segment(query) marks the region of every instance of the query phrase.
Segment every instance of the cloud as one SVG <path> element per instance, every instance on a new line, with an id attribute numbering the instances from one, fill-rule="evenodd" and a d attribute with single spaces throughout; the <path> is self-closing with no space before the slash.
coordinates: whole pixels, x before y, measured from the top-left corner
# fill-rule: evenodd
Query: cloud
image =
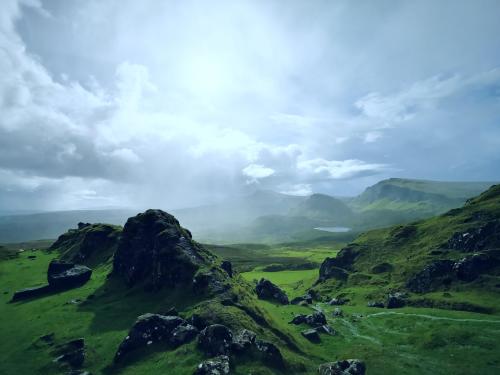
<path id="1" fill-rule="evenodd" d="M 385 164 L 381 164 L 367 163 L 360 160 L 352 159 L 340 161 L 334 160 L 327 160 L 320 158 L 301 161 L 297 164 L 298 169 L 308 174 L 311 174 L 320 178 L 333 179 L 335 180 L 340 179 L 347 179 L 367 175 L 371 175 L 380 173 L 389 167 Z"/>
<path id="2" fill-rule="evenodd" d="M 261 179 L 271 176 L 276 172 L 272 169 L 261 165 L 255 164 L 251 164 L 242 169 L 243 176 L 244 175 L 248 177 L 249 177 L 248 183 L 254 183 Z"/>
<path id="3" fill-rule="evenodd" d="M 292 3 L 285 12 L 279 2 L 223 1 L 212 4 L 188 1 L 177 4 L 171 2 L 115 0 L 72 3 L 4 0 L 0 6 L 0 158 L 0 206 L 28 204 L 41 207 L 87 207 L 107 202 L 168 207 L 200 204 L 248 192 L 257 181 L 260 188 L 302 193 L 310 191 L 352 195 L 379 179 L 395 174 L 425 178 L 500 178 L 493 162 L 498 152 L 500 31 L 495 14 L 499 6 L 495 1 L 486 5 L 409 2 L 391 8 L 370 4 L 324 2 Z M 456 154 L 462 156 L 461 170 L 446 167 L 456 163 Z"/>
<path id="4" fill-rule="evenodd" d="M 363 114 L 369 118 L 380 121 L 385 125 L 390 127 L 398 123 L 408 121 L 421 112 L 431 110 L 436 108 L 442 100 L 476 90 L 487 90 L 492 87 L 498 87 L 500 84 L 500 69 L 497 68 L 465 77 L 454 75 L 450 77 L 433 76 L 424 80 L 415 82 L 408 88 L 396 93 L 389 95 L 383 95 L 378 92 L 370 93 L 356 101 L 355 105 Z"/>

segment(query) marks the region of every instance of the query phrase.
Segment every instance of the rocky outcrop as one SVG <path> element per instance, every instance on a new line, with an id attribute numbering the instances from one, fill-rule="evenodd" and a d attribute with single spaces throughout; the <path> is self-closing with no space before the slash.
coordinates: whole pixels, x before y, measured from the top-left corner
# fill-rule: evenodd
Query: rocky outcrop
<path id="1" fill-rule="evenodd" d="M 424 267 L 424 269 L 408 280 L 407 287 L 411 292 L 422 293 L 429 292 L 437 287 L 449 282 L 450 273 L 453 268 L 454 262 L 450 260 L 437 260 Z"/>
<path id="2" fill-rule="evenodd" d="M 194 374 L 197 375 L 228 375 L 230 372 L 230 361 L 229 357 L 225 355 L 222 355 L 205 361 L 199 364 Z"/>
<path id="3" fill-rule="evenodd" d="M 228 277 L 233 277 L 233 271 L 232 264 L 230 261 L 226 261 L 226 260 L 221 263 L 221 268 L 230 276 Z"/>
<path id="4" fill-rule="evenodd" d="M 474 280 L 482 274 L 486 272 L 491 269 L 500 265 L 500 259 L 491 255 L 488 253 L 478 253 L 465 257 L 458 261 L 453 264 L 453 269 L 458 279 L 464 281 L 469 282 Z"/>
<path id="5" fill-rule="evenodd" d="M 245 329 L 237 334 L 233 341 L 232 346 L 232 352 L 239 353 L 245 352 L 252 348 L 255 344 L 257 336 L 255 332 Z"/>
<path id="6" fill-rule="evenodd" d="M 410 291 L 418 293 L 424 293 L 432 291 L 444 286 L 448 286 L 454 281 L 472 282 L 481 275 L 486 273 L 500 265 L 500 254 L 496 251 L 486 251 L 479 253 L 469 255 L 457 261 L 449 260 L 438 260 L 424 267 L 424 269 L 413 276 L 408 281 L 406 286 Z"/>
<path id="7" fill-rule="evenodd" d="M 500 248 L 500 221 L 490 221 L 480 226 L 471 228 L 461 232 L 455 232 L 443 247 L 467 252 L 471 252 L 489 249 Z"/>
<path id="8" fill-rule="evenodd" d="M 255 346 L 259 354 L 262 361 L 270 366 L 278 368 L 284 368 L 284 360 L 282 355 L 280 351 L 277 346 L 270 342 L 262 340 L 256 340 Z"/>
<path id="9" fill-rule="evenodd" d="M 115 356 L 115 362 L 122 360 L 128 353 L 139 348 L 144 347 L 161 342 L 171 342 L 176 340 L 171 337 L 177 327 L 183 324 L 186 324 L 185 320 L 177 316 L 163 316 L 163 315 L 147 313 L 138 317 L 136 321 L 125 338 L 120 345 Z"/>
<path id="10" fill-rule="evenodd" d="M 185 344 L 195 339 L 199 332 L 197 328 L 189 324 L 183 324 L 178 326 L 172 331 L 169 341 L 172 345 L 172 346 L 177 347 Z"/>
<path id="11" fill-rule="evenodd" d="M 365 363 L 357 359 L 348 359 L 345 360 L 327 363 L 320 365 L 318 371 L 320 375 L 365 375 L 366 371 Z"/>
<path id="12" fill-rule="evenodd" d="M 78 223 L 78 229 L 71 229 L 64 233 L 51 245 L 50 250 L 58 251 L 64 261 L 89 265 L 94 263 L 103 262 L 109 259 L 115 251 L 118 243 L 121 232 L 121 227 L 107 224 L 100 224 Z"/>
<path id="13" fill-rule="evenodd" d="M 320 267 L 319 276 L 319 281 L 323 281 L 329 279 L 335 279 L 341 281 L 346 281 L 348 277 L 348 271 L 352 271 L 352 266 L 359 255 L 361 250 L 360 246 L 355 244 L 351 244 L 340 251 L 335 258 L 326 258 L 323 262 Z"/>
<path id="14" fill-rule="evenodd" d="M 146 282 L 157 288 L 191 283 L 197 274 L 207 268 L 213 267 L 213 272 L 208 272 L 211 278 L 224 279 L 228 275 L 219 268 L 215 267 L 215 257 L 201 246 L 192 240 L 190 232 L 182 227 L 174 216 L 160 210 L 149 210 L 128 219 L 124 227 L 113 262 L 113 272 L 122 277 L 129 286 L 142 282 Z M 202 282 L 208 278 L 199 277 Z"/>
<path id="15" fill-rule="evenodd" d="M 255 290 L 259 299 L 275 301 L 281 304 L 288 304 L 289 302 L 288 298 L 285 292 L 277 286 L 270 281 L 266 279 L 262 278 L 258 283 Z"/>
<path id="16" fill-rule="evenodd" d="M 387 299 L 386 306 L 388 309 L 399 308 L 404 307 L 406 304 L 406 299 L 407 299 L 405 294 L 398 292 L 394 293 L 392 293 L 388 295 Z"/>

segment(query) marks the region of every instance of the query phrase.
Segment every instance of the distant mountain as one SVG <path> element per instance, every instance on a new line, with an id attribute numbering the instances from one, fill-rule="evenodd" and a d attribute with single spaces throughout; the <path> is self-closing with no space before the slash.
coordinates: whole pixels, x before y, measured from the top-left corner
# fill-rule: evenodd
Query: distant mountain
<path id="1" fill-rule="evenodd" d="M 75 228 L 78 222 L 107 223 L 118 225 L 122 225 L 126 222 L 127 218 L 136 214 L 136 210 L 115 209 L 110 210 L 83 210 L 59 211 L 31 214 L 0 216 L 0 243 L 9 243 L 34 240 L 43 239 L 55 239 L 62 233 L 71 228 Z"/>
<path id="2" fill-rule="evenodd" d="M 370 229 L 405 223 L 443 213 L 449 209 L 461 206 L 465 201 L 487 189 L 493 183 L 487 182 L 445 182 L 392 178 L 378 183 L 368 188 L 358 197 L 340 199 L 324 194 L 314 194 L 310 196 L 292 196 L 267 190 L 258 190 L 249 195 L 226 200 L 215 204 L 176 210 L 167 210 L 176 216 L 183 225 L 191 229 L 196 239 L 211 243 L 285 241 L 303 236 L 306 231 L 309 236 L 315 234 L 314 227 L 342 226 L 351 228 L 355 231 Z M 59 234 L 70 228 L 74 228 L 78 222 L 105 223 L 123 225 L 128 217 L 135 215 L 138 210 L 124 209 L 105 209 L 101 210 L 80 210 L 10 215 L 0 216 L 0 243 L 19 242 L 40 239 L 56 238 Z"/>
<path id="3" fill-rule="evenodd" d="M 398 217 L 402 214 L 410 220 L 420 218 L 427 217 L 445 212 L 450 209 L 461 206 L 468 199 L 479 194 L 489 188 L 495 182 L 448 182 L 410 179 L 392 178 L 380 182 L 367 188 L 362 194 L 350 200 L 348 204 L 353 210 L 366 214 L 369 220 L 375 215 L 384 213 L 390 216 Z"/>
<path id="4" fill-rule="evenodd" d="M 352 210 L 342 201 L 334 197 L 323 194 L 313 194 L 298 204 L 296 207 L 292 208 L 288 214 L 290 216 L 298 216 L 303 217 L 320 222 L 326 222 L 329 224 L 344 224 L 351 221 L 353 216 Z"/>

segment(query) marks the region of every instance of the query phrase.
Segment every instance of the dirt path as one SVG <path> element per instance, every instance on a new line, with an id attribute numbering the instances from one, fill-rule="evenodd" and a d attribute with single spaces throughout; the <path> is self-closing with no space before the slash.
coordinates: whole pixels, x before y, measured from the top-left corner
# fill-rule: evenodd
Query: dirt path
<path id="1" fill-rule="evenodd" d="M 460 322 L 470 322 L 491 323 L 496 323 L 500 324 L 500 320 L 486 319 L 480 319 L 458 318 L 452 318 L 435 316 L 424 314 L 406 313 L 396 312 L 390 311 L 392 312 L 382 312 L 366 315 L 367 318 L 380 316 L 391 315 L 399 315 L 412 316 L 430 319 L 433 320 L 444 320 Z"/>

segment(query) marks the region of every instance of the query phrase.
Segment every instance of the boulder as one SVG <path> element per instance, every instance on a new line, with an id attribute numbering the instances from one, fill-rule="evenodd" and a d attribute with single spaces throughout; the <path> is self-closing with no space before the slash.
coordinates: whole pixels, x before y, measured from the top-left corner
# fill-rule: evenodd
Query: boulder
<path id="1" fill-rule="evenodd" d="M 406 297 L 403 293 L 397 292 L 388 295 L 387 300 L 386 306 L 388 309 L 405 307 L 406 303 Z"/>
<path id="2" fill-rule="evenodd" d="M 266 279 L 262 278 L 258 283 L 255 290 L 259 299 L 275 301 L 281 304 L 288 304 L 289 302 L 288 298 L 285 292 L 277 286 L 270 281 Z"/>
<path id="3" fill-rule="evenodd" d="M 79 286 L 84 284 L 91 278 L 92 270 L 86 266 L 69 263 L 58 260 L 54 260 L 50 262 L 47 274 L 48 284 L 55 289 L 67 289 Z"/>
<path id="4" fill-rule="evenodd" d="M 326 324 L 319 327 L 315 328 L 318 333 L 323 333 L 331 335 L 336 335 L 336 331 L 330 326 L 327 324 Z"/>
<path id="5" fill-rule="evenodd" d="M 120 361 L 128 352 L 159 342 L 170 342 L 172 334 L 177 327 L 186 323 L 185 320 L 177 316 L 163 316 L 163 315 L 147 313 L 138 317 L 136 321 L 130 330 L 129 333 L 121 343 L 115 356 L 115 361 Z"/>
<path id="6" fill-rule="evenodd" d="M 371 301 L 367 303 L 367 307 L 383 308 L 385 307 L 384 302 L 378 301 Z"/>
<path id="7" fill-rule="evenodd" d="M 327 324 L 326 316 L 325 316 L 323 312 L 319 311 L 316 311 L 311 314 L 306 316 L 306 323 L 311 326 L 318 327 L 316 326 L 321 326 Z"/>
<path id="8" fill-rule="evenodd" d="M 210 325 L 201 331 L 198 337 L 198 346 L 202 351 L 211 356 L 224 355 L 230 354 L 231 347 L 233 342 L 233 334 L 231 330 L 225 326 L 220 324 L 213 324 L 215 325 Z"/>
<path id="9" fill-rule="evenodd" d="M 284 361 L 281 353 L 277 346 L 270 342 L 262 340 L 256 340 L 255 345 L 257 350 L 260 354 L 262 361 L 267 364 L 273 367 L 280 368 L 284 368 Z"/>
<path id="10" fill-rule="evenodd" d="M 170 286 L 191 283 L 194 277 L 200 269 L 215 265 L 215 257 L 200 245 L 193 241 L 189 231 L 181 227 L 179 223 L 175 217 L 161 210 L 148 210 L 128 219 L 124 227 L 113 262 L 113 272 L 122 277 L 129 286 L 142 282 L 146 282 L 158 288 L 165 285 Z M 224 278 L 222 269 L 216 277 Z"/>
<path id="11" fill-rule="evenodd" d="M 197 375 L 226 375 L 230 373 L 230 361 L 228 356 L 224 355 L 221 355 L 214 358 L 205 361 L 199 364 L 194 374 Z"/>
<path id="12" fill-rule="evenodd" d="M 328 303 L 328 304 L 333 306 L 338 305 L 344 305 L 347 301 L 345 299 L 341 298 L 332 298 Z"/>
<path id="13" fill-rule="evenodd" d="M 332 316 L 337 317 L 342 317 L 343 315 L 343 311 L 339 308 L 338 307 L 334 309 L 332 313 Z"/>
<path id="14" fill-rule="evenodd" d="M 304 294 L 306 295 L 296 297 L 290 301 L 291 304 L 298 305 L 303 302 L 304 302 L 307 304 L 312 304 L 313 300 L 312 296 L 309 294 Z"/>
<path id="15" fill-rule="evenodd" d="M 320 337 L 318 331 L 315 329 L 309 329 L 301 332 L 302 336 L 309 340 L 310 341 L 316 343 L 320 342 Z"/>
<path id="16" fill-rule="evenodd" d="M 299 325 L 305 323 L 306 323 L 307 319 L 306 320 L 306 315 L 302 314 L 298 314 L 300 315 L 295 315 L 294 318 L 288 323 L 291 324 Z"/>
<path id="17" fill-rule="evenodd" d="M 320 365 L 318 371 L 320 375 L 365 375 L 366 371 L 365 363 L 357 359 L 348 359 L 345 360 L 327 363 Z"/>
<path id="18" fill-rule="evenodd" d="M 199 331 L 197 328 L 189 324 L 178 325 L 173 331 L 168 341 L 175 347 L 178 347 L 191 341 L 198 335 Z"/>

